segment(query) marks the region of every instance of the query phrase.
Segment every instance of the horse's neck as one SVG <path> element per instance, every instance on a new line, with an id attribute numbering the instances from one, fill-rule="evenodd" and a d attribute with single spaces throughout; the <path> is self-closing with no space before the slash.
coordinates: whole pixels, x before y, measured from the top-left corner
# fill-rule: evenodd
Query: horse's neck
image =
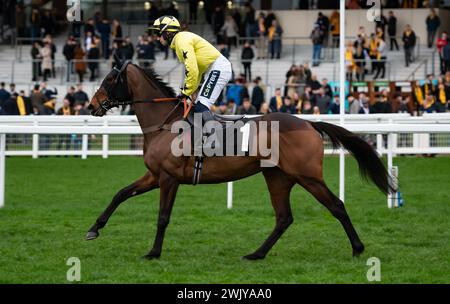
<path id="1" fill-rule="evenodd" d="M 173 110 L 176 106 L 176 102 L 164 102 L 158 103 L 152 102 L 154 103 L 143 103 L 135 104 L 134 107 L 139 123 L 142 129 L 146 129 L 164 124 L 170 124 L 177 120 L 181 120 L 183 115 L 182 111 L 183 107 L 178 104 L 177 109 Z"/>

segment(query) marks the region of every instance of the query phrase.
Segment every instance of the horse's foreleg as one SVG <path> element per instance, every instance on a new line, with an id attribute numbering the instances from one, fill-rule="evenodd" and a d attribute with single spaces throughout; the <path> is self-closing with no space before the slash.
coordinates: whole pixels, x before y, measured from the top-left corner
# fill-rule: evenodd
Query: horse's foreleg
<path id="1" fill-rule="evenodd" d="M 145 175 L 133 183 L 117 192 L 112 201 L 102 214 L 98 218 L 93 226 L 89 230 L 86 237 L 86 240 L 91 240 L 97 238 L 99 234 L 98 230 L 104 227 L 112 214 L 120 204 L 129 198 L 149 191 L 158 187 L 158 180 L 148 171 Z"/>
<path id="2" fill-rule="evenodd" d="M 172 209 L 178 188 L 179 184 L 176 179 L 164 173 L 160 176 L 159 186 L 160 184 L 160 207 L 157 226 L 157 231 L 154 243 L 152 248 L 148 254 L 144 256 L 144 258 L 151 259 L 155 258 L 159 258 L 161 254 L 165 231 L 169 223 Z"/>
<path id="3" fill-rule="evenodd" d="M 293 221 L 289 198 L 290 193 L 292 188 L 295 183 L 292 178 L 278 168 L 273 168 L 262 171 L 269 189 L 272 205 L 275 211 L 276 219 L 276 224 L 274 229 L 272 232 L 262 245 L 253 253 L 243 257 L 250 260 L 263 259 L 269 251 Z"/>

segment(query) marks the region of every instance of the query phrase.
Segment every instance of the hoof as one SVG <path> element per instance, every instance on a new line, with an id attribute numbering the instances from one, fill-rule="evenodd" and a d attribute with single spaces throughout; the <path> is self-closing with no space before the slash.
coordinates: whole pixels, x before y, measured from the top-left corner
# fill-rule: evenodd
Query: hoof
<path id="1" fill-rule="evenodd" d="M 249 260 L 258 260 L 263 259 L 266 257 L 264 256 L 259 254 L 253 253 L 242 257 L 242 259 Z"/>
<path id="2" fill-rule="evenodd" d="M 360 244 L 362 245 L 355 248 L 353 248 L 353 257 L 359 257 L 364 251 L 364 245 Z"/>
<path id="3" fill-rule="evenodd" d="M 99 233 L 94 231 L 89 231 L 86 236 L 85 239 L 87 240 L 91 240 L 96 239 L 99 235 Z"/>
<path id="4" fill-rule="evenodd" d="M 143 256 L 142 258 L 145 259 L 149 260 L 158 259 L 160 258 L 160 254 L 154 253 L 148 253 L 148 254 Z"/>

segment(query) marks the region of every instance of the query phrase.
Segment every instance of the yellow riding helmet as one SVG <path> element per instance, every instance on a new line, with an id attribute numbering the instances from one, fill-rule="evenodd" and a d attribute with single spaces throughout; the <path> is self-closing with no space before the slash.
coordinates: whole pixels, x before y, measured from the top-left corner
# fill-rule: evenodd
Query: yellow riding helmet
<path id="1" fill-rule="evenodd" d="M 181 30 L 181 27 L 179 22 L 175 17 L 171 16 L 162 16 L 154 21 L 153 25 L 149 27 L 149 30 L 154 30 L 160 33 L 160 34 L 165 31 L 170 32 L 177 32 Z"/>

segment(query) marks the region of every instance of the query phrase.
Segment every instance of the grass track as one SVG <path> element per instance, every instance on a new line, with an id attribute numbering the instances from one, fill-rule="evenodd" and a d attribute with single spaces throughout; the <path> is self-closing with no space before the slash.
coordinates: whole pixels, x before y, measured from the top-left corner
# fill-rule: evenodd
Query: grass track
<path id="1" fill-rule="evenodd" d="M 226 210 L 226 185 L 181 186 L 167 232 L 161 260 L 149 261 L 139 258 L 149 250 L 155 236 L 159 190 L 130 199 L 117 210 L 96 241 L 84 242 L 85 233 L 108 203 L 117 190 L 133 181 L 145 172 L 141 158 L 127 157 L 112 157 L 106 160 L 94 157 L 84 160 L 77 158 L 46 158 L 36 159 L 16 157 L 7 159 L 6 207 L 0 210 L 0 283 L 66 283 L 66 260 L 73 256 L 81 259 L 81 283 L 366 283 L 367 258 L 374 256 L 381 260 L 381 283 L 450 283 L 450 277 L 450 195 L 448 191 L 450 167 L 450 158 L 396 158 L 394 163 L 399 166 L 402 193 L 406 202 L 405 208 L 387 210 L 386 199 L 374 186 L 361 182 L 354 159 L 347 158 L 346 177 L 346 207 L 358 233 L 366 246 L 366 251 L 359 259 L 352 258 L 350 245 L 342 227 L 325 209 L 300 187 L 295 187 L 291 195 L 294 223 L 269 253 L 265 260 L 254 262 L 241 260 L 241 256 L 254 251 L 269 234 L 274 224 L 273 212 L 262 174 L 235 183 L 234 209 Z M 337 193 L 338 185 L 338 158 L 330 157 L 325 159 L 325 178 L 331 189 Z"/>

